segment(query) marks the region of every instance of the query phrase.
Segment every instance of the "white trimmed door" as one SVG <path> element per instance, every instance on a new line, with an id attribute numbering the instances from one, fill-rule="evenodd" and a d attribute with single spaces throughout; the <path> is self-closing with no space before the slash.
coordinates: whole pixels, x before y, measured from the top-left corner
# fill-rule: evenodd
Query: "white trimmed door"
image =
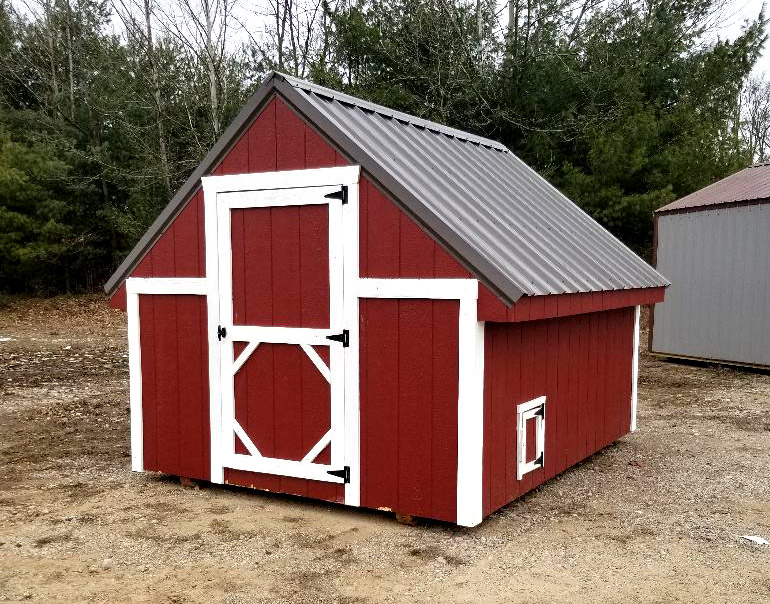
<path id="1" fill-rule="evenodd" d="M 345 484 L 350 483 L 351 467 L 356 461 L 346 454 L 345 361 L 351 338 L 349 327 L 345 325 L 343 212 L 347 201 L 349 185 L 334 184 L 317 186 L 216 192 L 216 270 L 218 275 L 216 324 L 215 355 L 218 359 L 220 420 L 217 454 L 212 450 L 221 467 L 286 477 Z"/>

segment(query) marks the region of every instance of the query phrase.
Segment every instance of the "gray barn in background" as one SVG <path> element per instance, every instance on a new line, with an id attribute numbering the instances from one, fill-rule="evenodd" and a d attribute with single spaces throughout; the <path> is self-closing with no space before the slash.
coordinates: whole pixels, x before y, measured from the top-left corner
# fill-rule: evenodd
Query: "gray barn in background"
<path id="1" fill-rule="evenodd" d="M 650 335 L 650 351 L 661 355 L 717 361 L 725 363 L 770 366 L 770 164 L 760 164 L 745 169 L 656 211 L 656 268 L 671 281 L 665 301 L 655 306 Z"/>

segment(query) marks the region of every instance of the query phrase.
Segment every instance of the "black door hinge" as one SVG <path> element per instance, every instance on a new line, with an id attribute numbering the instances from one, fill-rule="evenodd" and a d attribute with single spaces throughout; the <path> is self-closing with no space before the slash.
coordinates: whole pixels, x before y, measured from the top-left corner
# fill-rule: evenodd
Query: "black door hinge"
<path id="1" fill-rule="evenodd" d="M 343 205 L 348 203 L 348 185 L 342 185 L 340 190 L 325 195 L 324 197 L 330 199 L 340 199 Z"/>
<path id="2" fill-rule="evenodd" d="M 540 406 L 540 408 L 534 413 L 536 414 L 533 415 L 541 417 L 544 421 L 545 417 L 545 404 L 544 404 Z"/>
<path id="3" fill-rule="evenodd" d="M 221 340 L 225 338 L 227 334 L 227 332 L 226 328 L 220 325 L 217 330 L 217 334 L 218 340 Z"/>
<path id="4" fill-rule="evenodd" d="M 350 483 L 350 466 L 344 466 L 344 468 L 340 470 L 331 470 L 326 472 L 330 475 L 335 476 L 343 479 L 345 484 Z"/>
<path id="5" fill-rule="evenodd" d="M 544 453 L 541 452 L 541 453 L 538 457 L 534 462 L 536 466 L 541 468 L 544 467 Z"/>
<path id="6" fill-rule="evenodd" d="M 326 335 L 326 339 L 334 341 L 341 342 L 344 348 L 349 346 L 349 332 L 346 328 L 341 332 L 343 333 L 327 336 Z"/>

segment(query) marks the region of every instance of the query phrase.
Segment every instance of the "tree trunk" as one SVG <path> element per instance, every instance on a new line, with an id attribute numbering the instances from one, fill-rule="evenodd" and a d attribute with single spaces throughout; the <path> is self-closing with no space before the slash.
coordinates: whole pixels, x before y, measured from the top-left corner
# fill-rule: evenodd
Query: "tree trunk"
<path id="1" fill-rule="evenodd" d="M 153 88 L 152 93 L 155 107 L 156 127 L 158 135 L 158 141 L 161 164 L 162 175 L 167 197 L 171 197 L 171 187 L 168 162 L 166 139 L 163 122 L 163 111 L 157 66 L 155 59 L 152 27 L 151 18 L 151 0 L 144 0 L 144 4 L 146 35 L 146 45 L 147 59 L 150 66 L 151 83 Z"/>
<path id="2" fill-rule="evenodd" d="M 570 47 L 573 43 L 576 38 L 579 31 L 579 27 L 582 20 L 588 7 L 590 0 L 585 0 L 582 5 L 579 13 L 576 19 L 571 32 L 567 41 L 567 46 Z"/>
<path id="3" fill-rule="evenodd" d="M 74 80 L 73 53 L 72 26 L 72 12 L 70 0 L 66 0 L 67 14 L 65 28 L 66 32 L 67 44 L 68 69 L 69 73 L 69 90 L 70 112 L 70 120 L 74 123 L 75 119 Z"/>
<path id="4" fill-rule="evenodd" d="M 517 54 L 519 26 L 519 14 L 520 8 L 519 4 L 520 0 L 510 0 L 509 3 L 509 33 L 508 31 L 510 48 L 509 57 L 514 58 Z"/>
<path id="5" fill-rule="evenodd" d="M 210 102 L 212 122 L 212 127 L 215 137 L 218 138 L 221 132 L 221 127 L 219 113 L 218 83 L 215 63 L 214 58 L 214 51 L 212 38 L 214 25 L 211 7 L 210 0 L 204 0 L 203 5 L 205 24 L 205 49 L 206 61 L 209 79 Z"/>
<path id="6" fill-rule="evenodd" d="M 57 102 L 58 104 L 59 91 L 56 73 L 55 54 L 54 29 L 52 21 L 52 11 L 51 0 L 47 0 L 45 5 L 46 15 L 46 32 L 50 71 L 51 81 L 50 79 L 51 96 L 49 103 L 51 114 L 54 115 Z"/>

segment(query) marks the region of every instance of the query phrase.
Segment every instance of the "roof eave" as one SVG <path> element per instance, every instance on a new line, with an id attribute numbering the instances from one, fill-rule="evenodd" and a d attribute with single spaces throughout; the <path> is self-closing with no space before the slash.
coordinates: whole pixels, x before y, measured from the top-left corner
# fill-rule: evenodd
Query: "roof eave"
<path id="1" fill-rule="evenodd" d="M 230 149 L 241 133 L 250 123 L 252 115 L 261 108 L 262 104 L 268 99 L 274 88 L 271 84 L 276 76 L 276 72 L 270 72 L 259 87 L 229 126 L 225 130 L 198 166 L 179 189 L 105 284 L 104 291 L 108 296 L 114 294 L 122 282 L 145 255 L 156 241 L 181 211 L 192 193 L 200 186 L 200 179 L 212 170 Z"/>
<path id="2" fill-rule="evenodd" d="M 682 213 L 686 213 L 720 209 L 764 204 L 770 202 L 770 198 L 763 198 L 740 200 L 736 200 L 725 202 L 720 202 L 688 206 L 667 208 L 667 206 L 655 210 L 654 214 L 659 216 Z"/>

